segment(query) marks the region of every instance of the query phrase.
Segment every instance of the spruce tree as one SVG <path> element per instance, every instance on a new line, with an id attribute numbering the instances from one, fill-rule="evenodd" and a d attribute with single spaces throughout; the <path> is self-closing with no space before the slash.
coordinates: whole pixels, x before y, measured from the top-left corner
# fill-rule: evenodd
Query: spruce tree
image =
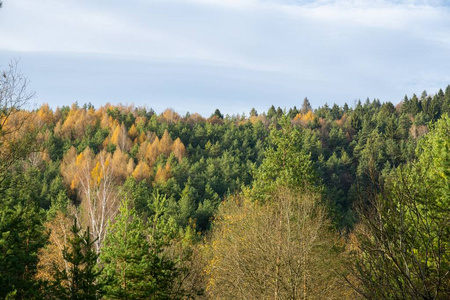
<path id="1" fill-rule="evenodd" d="M 114 224 L 111 225 L 109 233 L 105 240 L 100 257 L 101 262 L 104 266 L 104 273 L 101 278 L 105 281 L 111 280 L 106 285 L 105 289 L 107 297 L 115 299 L 165 299 L 172 298 L 171 294 L 172 284 L 177 274 L 176 272 L 175 263 L 164 256 L 162 244 L 153 240 L 160 240 L 156 233 L 151 234 L 151 230 L 146 226 L 128 199 L 126 197 L 122 202 L 119 212 Z"/>
<path id="2" fill-rule="evenodd" d="M 0 298 L 5 298 L 9 294 L 14 294 L 16 299 L 24 299 L 37 298 L 39 293 L 40 283 L 34 279 L 37 271 L 38 255 L 38 250 L 43 247 L 47 239 L 42 222 L 45 216 L 42 211 L 31 197 L 32 192 L 25 186 L 22 176 L 13 176 L 9 175 L 0 185 Z"/>
<path id="3" fill-rule="evenodd" d="M 264 201 L 267 200 L 271 193 L 281 186 L 293 189 L 310 189 L 321 190 L 321 185 L 310 158 L 311 155 L 306 152 L 303 133 L 297 128 L 292 126 L 288 117 L 285 116 L 280 120 L 281 130 L 272 127 L 269 138 L 269 146 L 264 152 L 265 157 L 261 165 L 255 172 L 253 186 L 249 191 L 253 198 Z"/>
<path id="4" fill-rule="evenodd" d="M 65 247 L 63 251 L 63 256 L 68 264 L 68 269 L 61 270 L 55 269 L 55 280 L 52 285 L 52 296 L 56 299 L 100 299 L 102 295 L 102 286 L 97 279 L 102 272 L 102 269 L 97 268 L 97 261 L 99 256 L 94 248 L 95 240 L 90 236 L 89 228 L 83 232 L 74 219 L 74 224 L 71 229 L 72 237 L 68 240 L 69 247 Z"/>

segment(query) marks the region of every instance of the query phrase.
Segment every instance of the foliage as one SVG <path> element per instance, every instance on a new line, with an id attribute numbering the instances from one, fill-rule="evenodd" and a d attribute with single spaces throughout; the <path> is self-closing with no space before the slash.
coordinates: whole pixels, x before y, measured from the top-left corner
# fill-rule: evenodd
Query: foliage
<path id="1" fill-rule="evenodd" d="M 108 298 L 123 299 L 166 299 L 171 295 L 173 282 L 178 274 L 174 262 L 165 257 L 163 250 L 165 245 L 159 241 L 165 238 L 168 238 L 154 231 L 161 229 L 158 224 L 148 224 L 155 227 L 149 230 L 133 208 L 131 202 L 126 198 L 122 201 L 119 213 L 114 223 L 110 228 L 110 231 L 105 241 L 100 258 L 102 264 L 105 268 L 103 278 L 106 282 L 106 295 Z M 159 212 L 155 215 L 154 222 L 158 222 L 156 219 L 160 217 Z M 161 201 L 161 198 L 154 200 Z M 151 231 L 152 235 L 148 236 Z"/>
<path id="2" fill-rule="evenodd" d="M 37 297 L 39 294 L 40 282 L 35 280 L 35 276 L 37 272 L 38 256 L 38 250 L 45 245 L 47 237 L 44 231 L 43 222 L 45 215 L 30 196 L 30 191 L 24 183 L 23 177 L 19 176 L 14 178 L 9 178 L 1 183 L 0 195 L 0 297 L 6 297 L 10 292 L 14 292 L 16 299 L 27 299 Z"/>
<path id="3" fill-rule="evenodd" d="M 450 118 L 446 116 L 434 125 L 432 131 L 421 140 L 417 148 L 417 161 L 394 169 L 386 178 L 386 187 L 382 194 L 374 198 L 373 208 L 363 214 L 357 237 L 359 250 L 355 254 L 357 262 L 352 271 L 356 281 L 355 289 L 367 299 L 447 299 L 450 295 L 450 258 L 448 250 L 450 246 L 450 216 L 449 212 L 450 200 L 449 170 L 450 160 Z"/>
<path id="4" fill-rule="evenodd" d="M 207 269 L 208 279 L 207 292 L 211 298 L 232 299 L 340 299 L 349 297 L 352 293 L 336 272 L 342 267 L 339 261 L 339 241 L 329 232 L 324 209 L 318 203 L 317 195 L 307 192 L 291 191 L 287 189 L 279 189 L 272 194 L 270 201 L 262 205 L 240 198 L 231 199 L 223 204 L 220 208 L 218 216 L 214 224 L 211 243 L 211 258 Z"/>
<path id="5" fill-rule="evenodd" d="M 102 269 L 97 267 L 97 261 L 99 256 L 96 252 L 94 244 L 96 242 L 90 236 L 89 227 L 84 233 L 75 220 L 70 232 L 72 234 L 68 240 L 68 247 L 63 248 L 63 259 L 68 263 L 68 268 L 63 268 L 62 270 L 55 266 L 54 280 L 51 286 L 51 297 L 57 299 L 100 299 L 102 295 L 102 285 L 97 282 L 98 276 L 102 273 Z"/>
<path id="6" fill-rule="evenodd" d="M 279 284 L 278 295 L 282 294 L 281 284 L 309 294 L 319 288 L 316 296 L 337 297 L 345 289 L 336 285 L 337 279 L 323 269 L 326 262 L 333 268 L 340 269 L 342 254 L 334 245 L 340 244 L 333 230 L 339 231 L 353 249 L 358 265 L 349 281 L 362 293 L 384 297 L 411 297 L 438 290 L 437 295 L 447 288 L 448 278 L 442 270 L 448 267 L 447 246 L 448 236 L 448 116 L 450 105 L 450 86 L 433 94 L 424 92 L 419 96 L 406 97 L 397 105 L 376 99 L 356 102 L 353 106 L 332 104 L 313 109 L 307 98 L 297 107 L 287 109 L 271 106 L 267 112 L 250 111 L 249 115 L 223 115 L 218 108 L 208 119 L 194 113 L 181 116 L 170 108 L 158 115 L 151 109 L 109 104 L 95 109 L 91 104 L 64 106 L 53 110 L 45 104 L 35 110 L 28 110 L 27 105 L 34 95 L 26 91 L 27 81 L 13 64 L 2 75 L 0 89 L 0 229 L 2 296 L 21 298 L 39 297 L 39 291 L 50 292 L 44 281 L 54 281 L 53 266 L 59 270 L 61 297 L 66 297 L 70 286 L 61 274 L 65 270 L 69 278 L 69 260 L 75 259 L 76 250 L 94 243 L 97 267 L 104 266 L 107 271 L 99 282 L 95 268 L 90 275 L 99 298 L 102 283 L 106 284 L 108 297 L 144 297 L 200 298 L 205 286 L 204 266 L 209 254 L 222 260 L 215 276 L 226 282 L 226 272 L 236 272 L 247 263 L 246 268 L 264 270 L 277 265 L 276 247 L 294 252 L 277 252 L 288 260 L 298 260 L 282 266 L 288 272 L 294 272 L 289 282 L 270 271 Z M 225 256 L 241 254 L 249 259 L 231 270 L 227 270 Z M 409 270 L 408 278 L 388 263 L 399 257 L 404 258 L 403 266 Z M 398 289 L 382 288 L 387 294 L 377 294 L 374 282 L 386 287 L 391 285 L 393 273 L 397 277 Z M 209 295 L 218 295 L 221 288 L 230 292 L 230 285 L 214 285 L 209 276 Z M 74 215 L 79 221 L 80 231 L 69 239 L 70 219 Z M 257 254 L 243 242 L 256 243 L 272 257 Z M 307 289 L 294 286 L 299 274 L 306 274 Z M 237 277 L 249 288 L 253 279 L 241 272 Z M 236 204 L 222 201 L 235 195 L 247 199 Z M 354 205 L 359 199 L 364 216 L 355 215 Z M 369 251 L 371 246 L 380 246 L 389 256 Z M 119 214 L 119 199 L 129 199 Z M 310 242 L 312 248 L 305 252 L 300 243 Z M 308 239 L 307 235 L 315 232 L 320 239 Z M 210 236 L 219 246 L 208 246 Z M 90 242 L 86 244 L 85 230 L 89 230 Z M 265 277 L 267 286 L 274 287 L 273 282 Z M 262 239 L 261 232 L 267 233 L 267 241 Z M 286 238 L 291 231 L 296 240 Z M 226 223 L 225 216 L 229 216 L 232 223 Z M 307 266 L 302 255 L 307 252 Z M 416 292 L 405 291 L 414 286 Z M 237 249 L 229 243 L 234 239 Z M 62 249 L 67 251 L 65 261 Z"/>
<path id="7" fill-rule="evenodd" d="M 310 188 L 315 184 L 318 185 L 318 178 L 315 173 L 310 155 L 305 148 L 304 136 L 300 130 L 290 124 L 290 120 L 285 115 L 281 122 L 282 130 L 272 129 L 269 136 L 269 146 L 264 153 L 265 157 L 261 165 L 257 170 L 255 176 L 252 189 L 250 192 L 255 199 L 263 201 L 279 186 L 283 186 L 292 189 L 306 190 Z"/>

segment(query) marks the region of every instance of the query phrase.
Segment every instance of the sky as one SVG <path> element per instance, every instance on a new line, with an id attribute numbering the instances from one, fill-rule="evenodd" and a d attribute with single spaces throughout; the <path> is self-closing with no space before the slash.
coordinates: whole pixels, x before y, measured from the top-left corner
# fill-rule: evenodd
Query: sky
<path id="1" fill-rule="evenodd" d="M 225 114 L 247 114 L 254 107 L 260 112 L 265 111 L 272 105 L 283 108 L 300 107 L 306 96 L 314 107 L 336 103 L 353 105 L 359 99 L 364 100 L 368 98 L 397 103 L 406 95 L 419 94 L 425 89 L 430 95 L 450 84 L 450 0 L 296 0 L 87 0 L 3 0 L 3 6 L 0 10 L 0 71 L 13 59 L 18 59 L 21 72 L 30 79 L 29 89 L 36 91 L 35 106 L 47 103 L 54 108 L 65 105 L 91 103 L 98 108 L 106 103 L 142 106 L 161 112 L 167 108 L 172 108 L 181 114 L 197 112 L 208 117 L 217 107 Z"/>

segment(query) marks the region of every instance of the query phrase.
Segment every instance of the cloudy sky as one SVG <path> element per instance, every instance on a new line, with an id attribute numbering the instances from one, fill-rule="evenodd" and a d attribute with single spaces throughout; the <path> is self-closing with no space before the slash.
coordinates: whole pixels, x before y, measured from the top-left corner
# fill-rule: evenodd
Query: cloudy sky
<path id="1" fill-rule="evenodd" d="M 223 113 L 248 113 L 253 106 L 259 111 L 265 111 L 272 105 L 284 107 L 301 106 L 304 97 L 308 97 L 314 107 L 333 103 L 353 105 L 356 99 L 377 98 L 383 101 L 399 102 L 405 94 L 420 93 L 424 90 L 434 93 L 450 84 L 450 0 L 428 0 L 192 0 L 40 0 L 3 0 L 3 6 L 0 10 L 0 68 L 4 68 L 11 59 L 20 59 L 20 69 L 31 81 L 30 89 L 36 90 L 36 104 L 49 103 L 52 107 L 90 102 L 97 107 L 107 102 L 150 107 L 160 112 L 169 106 L 180 113 L 195 112 L 208 116 L 218 107 Z"/>

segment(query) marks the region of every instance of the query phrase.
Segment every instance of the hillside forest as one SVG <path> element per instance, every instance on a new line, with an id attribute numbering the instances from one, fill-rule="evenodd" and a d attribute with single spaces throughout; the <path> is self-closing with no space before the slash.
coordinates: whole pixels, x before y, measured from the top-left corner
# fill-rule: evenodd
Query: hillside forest
<path id="1" fill-rule="evenodd" d="M 45 104 L 31 109 L 34 94 L 27 89 L 28 81 L 13 63 L 0 74 L 0 298 L 5 299 L 450 299 L 450 85 L 443 90 L 409 95 L 396 104 L 369 99 L 341 106 L 335 104 L 312 108 L 307 97 L 294 108 L 269 107 L 265 112 L 252 111 L 236 115 L 223 115 L 218 108 L 208 117 L 193 113 L 181 115 L 170 108 L 159 114 L 150 108 L 107 104 L 100 107 L 80 103 L 54 108 Z"/>

